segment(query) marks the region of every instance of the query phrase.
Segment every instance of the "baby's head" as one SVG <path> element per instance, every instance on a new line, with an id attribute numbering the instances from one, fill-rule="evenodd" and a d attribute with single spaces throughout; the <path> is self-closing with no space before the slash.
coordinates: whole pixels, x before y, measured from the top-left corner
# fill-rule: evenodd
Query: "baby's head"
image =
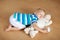
<path id="1" fill-rule="evenodd" d="M 39 18 L 43 18 L 45 14 L 45 10 L 38 8 L 40 9 L 38 9 L 34 12 L 38 17 Z"/>
<path id="2" fill-rule="evenodd" d="M 49 14 L 48 13 L 45 17 L 45 19 L 50 20 L 51 19 L 51 15 Z"/>

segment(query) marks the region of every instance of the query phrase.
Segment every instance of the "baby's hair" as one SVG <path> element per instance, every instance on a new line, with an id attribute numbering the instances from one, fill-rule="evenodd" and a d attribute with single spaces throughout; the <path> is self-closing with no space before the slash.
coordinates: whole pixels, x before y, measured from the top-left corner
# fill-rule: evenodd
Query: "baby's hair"
<path id="1" fill-rule="evenodd" d="M 40 8 L 39 8 L 37 9 L 36 9 L 34 13 L 37 14 L 40 12 L 44 12 L 44 13 L 40 14 L 44 16 L 45 15 L 45 10 Z"/>
<path id="2" fill-rule="evenodd" d="M 41 8 L 37 8 L 39 9 L 36 9 L 36 11 L 44 11 L 45 13 L 45 10 Z"/>
<path id="3" fill-rule="evenodd" d="M 36 8 L 38 9 L 35 9 L 34 13 L 36 13 L 40 11 L 47 12 L 45 10 L 41 8 Z"/>

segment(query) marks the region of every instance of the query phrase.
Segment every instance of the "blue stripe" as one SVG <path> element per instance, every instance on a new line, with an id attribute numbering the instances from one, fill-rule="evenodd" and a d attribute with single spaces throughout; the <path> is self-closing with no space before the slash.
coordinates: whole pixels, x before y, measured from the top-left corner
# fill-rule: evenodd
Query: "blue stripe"
<path id="1" fill-rule="evenodd" d="M 27 14 L 27 24 L 31 24 L 30 15 L 31 14 Z"/>
<path id="2" fill-rule="evenodd" d="M 26 13 L 15 12 L 13 17 L 16 18 L 16 16 L 17 16 L 17 20 L 19 22 L 22 20 L 22 24 L 27 25 L 31 24 L 32 23 L 36 22 L 38 20 L 38 17 L 35 14 L 29 14 L 30 13 L 26 14 Z M 21 14 L 22 14 L 22 19 L 20 18 Z M 26 20 L 27 17 L 27 20 Z M 16 15 L 17 14 L 17 15 Z M 33 15 L 34 15 L 34 16 Z M 30 18 L 31 18 L 31 19 Z M 27 24 L 26 24 L 27 23 Z"/>
<path id="3" fill-rule="evenodd" d="M 20 13 L 18 11 L 17 16 L 17 21 L 21 22 L 20 21 Z"/>
<path id="4" fill-rule="evenodd" d="M 26 25 L 25 22 L 25 15 L 26 14 L 22 13 L 22 24 Z"/>
<path id="5" fill-rule="evenodd" d="M 12 17 L 16 18 L 16 12 L 12 15 L 15 15 Z"/>
<path id="6" fill-rule="evenodd" d="M 31 15 L 32 23 L 33 23 L 37 21 L 38 19 L 38 17 L 34 14 Z"/>

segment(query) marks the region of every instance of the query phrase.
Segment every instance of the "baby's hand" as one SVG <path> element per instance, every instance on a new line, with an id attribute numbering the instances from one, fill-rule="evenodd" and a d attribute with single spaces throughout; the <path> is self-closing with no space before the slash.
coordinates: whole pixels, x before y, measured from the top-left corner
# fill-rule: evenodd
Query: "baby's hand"
<path id="1" fill-rule="evenodd" d="M 49 26 L 47 30 L 48 30 L 49 33 L 50 31 L 50 27 Z"/>
<path id="2" fill-rule="evenodd" d="M 48 31 L 46 30 L 44 30 L 43 33 L 48 33 Z"/>
<path id="3" fill-rule="evenodd" d="M 43 33 L 47 33 L 50 32 L 50 27 L 48 27 L 47 30 L 44 30 Z"/>

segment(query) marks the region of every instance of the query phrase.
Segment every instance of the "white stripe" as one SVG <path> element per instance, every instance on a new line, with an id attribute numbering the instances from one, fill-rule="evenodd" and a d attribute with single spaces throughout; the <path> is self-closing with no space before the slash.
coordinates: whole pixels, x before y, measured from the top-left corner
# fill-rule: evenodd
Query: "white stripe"
<path id="1" fill-rule="evenodd" d="M 20 13 L 20 21 L 22 24 L 22 13 Z"/>

